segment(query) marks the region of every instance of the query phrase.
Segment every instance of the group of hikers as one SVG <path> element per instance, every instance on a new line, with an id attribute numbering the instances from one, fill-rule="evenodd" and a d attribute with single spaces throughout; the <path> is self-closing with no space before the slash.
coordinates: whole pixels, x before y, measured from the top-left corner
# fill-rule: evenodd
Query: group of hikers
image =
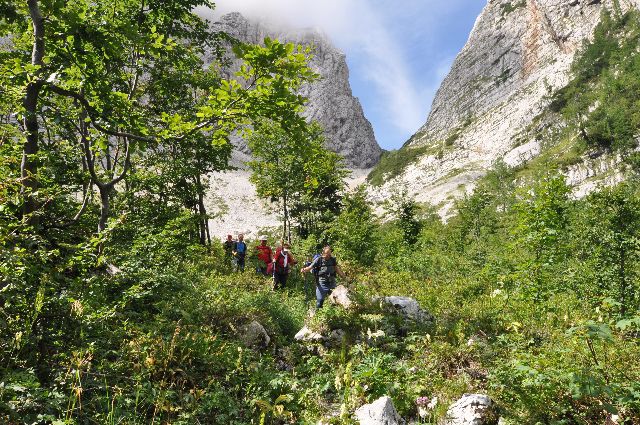
<path id="1" fill-rule="evenodd" d="M 273 276 L 273 290 L 283 289 L 286 285 L 288 277 L 297 261 L 292 254 L 290 244 L 281 240 L 274 251 L 268 244 L 268 239 L 266 235 L 260 235 L 259 244 L 254 247 L 253 253 L 257 261 L 256 272 L 266 276 Z M 347 278 L 334 257 L 330 246 L 325 246 L 321 253 L 308 258 L 300 270 L 303 274 L 311 272 L 315 280 L 316 308 L 322 308 L 325 299 L 329 296 L 336 285 L 336 274 L 345 280 Z M 247 257 L 250 253 L 243 234 L 239 234 L 234 241 L 233 235 L 229 234 L 223 245 L 228 264 L 237 272 L 244 272 Z"/>

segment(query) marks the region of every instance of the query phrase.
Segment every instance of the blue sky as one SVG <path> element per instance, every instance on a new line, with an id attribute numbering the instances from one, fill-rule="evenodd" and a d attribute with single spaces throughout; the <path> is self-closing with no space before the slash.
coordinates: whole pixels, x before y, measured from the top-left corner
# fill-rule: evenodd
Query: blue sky
<path id="1" fill-rule="evenodd" d="M 360 99 L 366 116 L 372 123 L 378 143 L 385 149 L 398 149 L 426 120 L 433 97 L 441 81 L 447 73 L 456 55 L 464 45 L 476 19 L 487 0 L 223 0 L 218 0 L 216 14 L 238 11 L 250 17 L 274 20 L 293 26 L 318 28 L 328 35 L 336 46 L 345 52 L 350 70 L 350 80 L 354 95 Z"/>

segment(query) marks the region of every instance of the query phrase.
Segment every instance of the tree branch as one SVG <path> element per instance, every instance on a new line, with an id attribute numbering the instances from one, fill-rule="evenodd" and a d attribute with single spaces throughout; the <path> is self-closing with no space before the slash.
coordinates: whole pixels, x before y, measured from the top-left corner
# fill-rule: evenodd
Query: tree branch
<path id="1" fill-rule="evenodd" d="M 92 126 L 102 133 L 116 137 L 122 137 L 140 141 L 151 142 L 155 141 L 155 139 L 130 133 L 111 130 L 103 126 L 98 123 L 95 116 L 96 112 L 94 108 L 89 103 L 85 97 L 80 94 L 60 87 L 54 84 L 48 83 L 47 87 L 53 91 L 53 92 L 66 97 L 70 97 L 78 101 L 83 107 L 91 121 Z"/>

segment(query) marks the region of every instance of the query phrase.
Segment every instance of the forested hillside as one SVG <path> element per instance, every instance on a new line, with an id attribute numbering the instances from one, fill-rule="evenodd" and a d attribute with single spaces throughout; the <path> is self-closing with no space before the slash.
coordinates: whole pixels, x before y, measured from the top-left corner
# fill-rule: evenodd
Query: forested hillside
<path id="1" fill-rule="evenodd" d="M 206 2 L 60 1 L 0 2 L 0 241 L 0 422 L 11 424 L 212 424 L 359 423 L 362 406 L 388 395 L 404 421 L 419 423 L 456 423 L 450 405 L 467 393 L 487 395 L 491 403 L 482 424 L 640 424 L 640 172 L 634 152 L 637 145 L 638 14 L 634 13 L 607 17 L 576 60 L 574 80 L 554 100 L 552 114 L 566 121 L 545 131 L 546 155 L 515 169 L 498 162 L 471 194 L 456 203 L 450 220 L 442 222 L 432 207 L 418 204 L 400 189 L 386 200 L 384 218 L 375 215 L 363 187 L 347 193 L 340 158 L 322 149 L 321 130 L 300 117 L 305 99 L 296 94 L 300 84 L 316 77 L 306 65 L 310 51 L 270 39 L 260 46 L 232 42 L 235 53 L 246 65 L 229 80 L 219 74 L 221 63 L 203 67 L 203 48 L 225 49 L 227 34 L 214 33 L 191 9 Z M 257 260 L 250 254 L 244 274 L 235 272 L 221 244 L 207 233 L 208 214 L 202 201 L 208 171 L 226 169 L 230 152 L 229 133 L 248 124 L 255 130 L 246 136 L 256 156 L 250 164 L 260 196 L 274 200 L 283 213 L 283 228 L 266 230 L 269 241 L 290 237 L 297 262 L 284 289 L 273 290 L 272 277 L 254 273 Z M 624 181 L 576 200 L 561 173 L 570 153 L 621 154 L 627 167 Z M 301 264 L 329 243 L 347 277 L 321 309 L 313 308 L 314 277 L 298 273 Z"/>

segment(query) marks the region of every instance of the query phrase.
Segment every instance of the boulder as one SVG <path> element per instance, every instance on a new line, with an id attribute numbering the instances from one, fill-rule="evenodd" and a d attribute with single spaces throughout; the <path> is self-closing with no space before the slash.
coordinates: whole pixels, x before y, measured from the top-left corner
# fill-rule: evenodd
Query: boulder
<path id="1" fill-rule="evenodd" d="M 493 425 L 498 423 L 498 417 L 495 404 L 491 398 L 486 395 L 478 394 L 464 394 L 460 399 L 451 405 L 447 411 L 445 425 Z"/>
<path id="2" fill-rule="evenodd" d="M 405 421 L 401 418 L 396 410 L 390 397 L 384 396 L 370 404 L 363 405 L 354 412 L 360 425 L 398 425 L 405 424 Z"/>
<path id="3" fill-rule="evenodd" d="M 394 310 L 406 318 L 413 320 L 420 323 L 432 322 L 434 319 L 432 315 L 421 308 L 418 302 L 414 299 L 409 297 L 393 296 L 383 297 L 383 302 L 390 306 L 392 306 Z"/>
<path id="4" fill-rule="evenodd" d="M 304 326 L 294 337 L 295 341 L 308 342 L 319 342 L 324 340 L 324 336 L 318 333 L 313 331 L 306 326 Z"/>
<path id="5" fill-rule="evenodd" d="M 334 329 L 336 330 L 332 330 L 326 340 L 326 345 L 330 347 L 340 347 L 342 344 L 345 337 L 346 333 L 344 330 L 340 329 Z"/>
<path id="6" fill-rule="evenodd" d="M 270 338 L 265 329 L 260 323 L 254 320 L 250 323 L 240 328 L 240 338 L 244 345 L 251 348 L 263 348 L 267 347 L 270 342 Z"/>
<path id="7" fill-rule="evenodd" d="M 340 305 L 346 309 L 348 309 L 355 305 L 354 301 L 351 299 L 353 298 L 350 290 L 342 285 L 338 285 L 332 292 L 328 298 L 331 303 L 336 305 Z"/>
<path id="8" fill-rule="evenodd" d="M 323 416 L 315 425 L 331 425 L 332 423 L 336 423 L 336 420 L 341 417 L 341 408 L 340 404 L 333 404 L 329 406 L 329 410 Z"/>

